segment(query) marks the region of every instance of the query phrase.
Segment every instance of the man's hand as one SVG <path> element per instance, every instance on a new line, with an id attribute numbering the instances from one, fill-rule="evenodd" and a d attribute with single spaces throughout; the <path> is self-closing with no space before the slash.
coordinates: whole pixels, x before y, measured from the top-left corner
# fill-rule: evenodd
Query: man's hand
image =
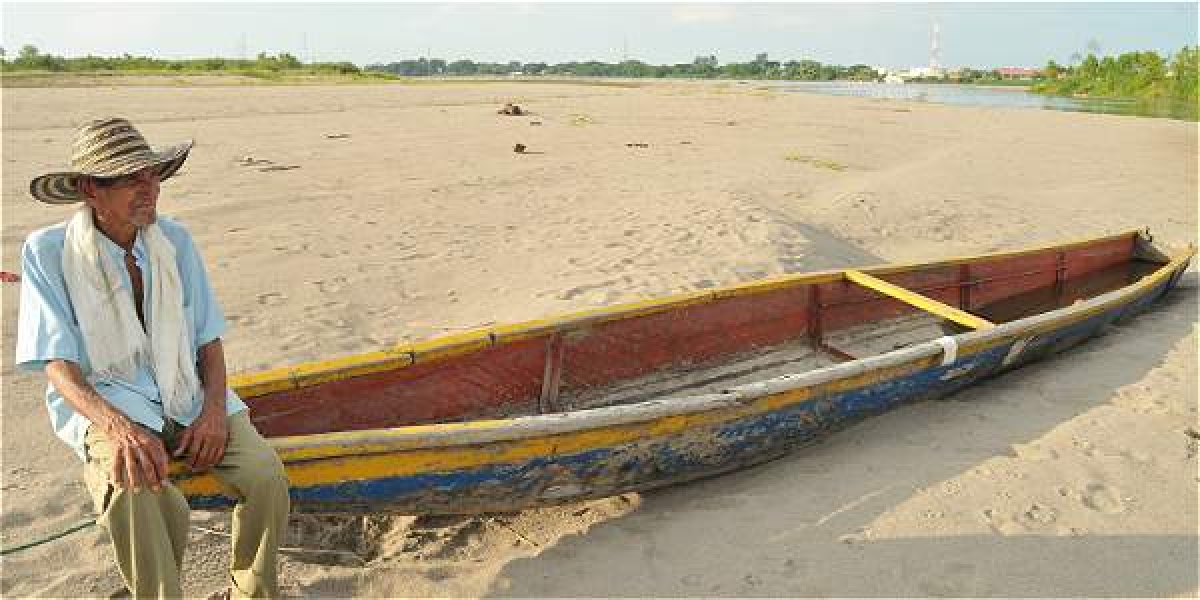
<path id="1" fill-rule="evenodd" d="M 228 438 L 228 428 L 224 411 L 210 410 L 206 407 L 195 421 L 185 429 L 179 440 L 178 447 L 174 455 L 177 458 L 187 455 L 189 468 L 193 471 L 202 471 L 207 470 L 219 463 L 224 455 Z"/>
<path id="2" fill-rule="evenodd" d="M 105 435 L 113 446 L 112 480 L 120 487 L 130 487 L 135 491 L 145 485 L 158 492 L 166 480 L 168 471 L 168 456 L 162 441 L 154 434 L 125 418 L 121 417 L 110 421 L 104 427 Z"/>
<path id="3" fill-rule="evenodd" d="M 45 367 L 47 378 L 55 389 L 59 391 L 70 406 L 89 420 L 95 427 L 99 427 L 113 447 L 112 481 L 122 487 L 128 486 L 136 490 L 145 484 L 158 492 L 167 478 L 169 460 L 163 442 L 152 432 L 135 423 L 107 401 L 86 381 L 77 363 L 63 359 L 56 359 L 48 362 Z"/>
<path id="4" fill-rule="evenodd" d="M 175 457 L 188 456 L 189 468 L 194 471 L 201 471 L 209 469 L 219 463 L 223 457 L 228 439 L 228 428 L 226 418 L 226 376 L 222 341 L 218 338 L 201 347 L 199 351 L 198 370 L 204 392 L 204 401 L 202 410 L 198 419 L 186 428 L 179 441 Z"/>

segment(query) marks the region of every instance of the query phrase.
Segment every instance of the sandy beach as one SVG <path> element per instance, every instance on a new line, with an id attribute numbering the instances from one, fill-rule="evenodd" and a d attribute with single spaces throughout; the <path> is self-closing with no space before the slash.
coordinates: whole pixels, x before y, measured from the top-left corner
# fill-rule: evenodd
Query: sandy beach
<path id="1" fill-rule="evenodd" d="M 1197 237 L 1197 125 L 1169 120 L 804 95 L 727 82 L 593 85 L 499 82 L 318 86 L 160 86 L 3 89 L 3 271 L 19 272 L 21 243 L 29 231 L 68 218 L 72 209 L 38 204 L 26 192 L 31 176 L 66 166 L 74 127 L 92 116 L 127 115 L 156 144 L 191 138 L 197 143 L 180 176 L 163 185 L 159 211 L 187 224 L 200 248 L 231 327 L 224 344 L 230 372 L 237 373 L 367 351 L 473 328 L 810 270 L 923 260 L 1032 246 L 1146 227 L 1164 244 L 1185 245 Z M 939 401 L 914 405 L 876 417 L 767 465 L 698 483 L 518 514 L 457 518 L 296 519 L 282 559 L 285 592 L 301 597 L 400 596 L 1083 596 L 1196 597 L 1197 585 L 1197 279 L 1194 265 L 1175 295 L 1156 309 L 1078 349 Z M 78 460 L 53 436 L 43 403 L 44 378 L 12 368 L 19 286 L 3 283 L 3 374 L 0 542 L 6 547 L 61 530 L 92 515 Z M 106 535 L 93 526 L 70 537 L 3 558 L 0 594 L 7 596 L 107 596 L 122 589 Z M 224 587 L 229 515 L 194 511 L 185 585 L 189 595 L 206 596 Z M 514 118 L 495 113 L 507 101 L 532 113 Z"/>

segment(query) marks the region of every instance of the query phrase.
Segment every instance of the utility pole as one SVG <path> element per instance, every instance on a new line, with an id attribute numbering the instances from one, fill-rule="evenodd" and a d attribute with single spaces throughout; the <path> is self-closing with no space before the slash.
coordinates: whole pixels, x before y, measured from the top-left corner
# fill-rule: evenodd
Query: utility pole
<path id="1" fill-rule="evenodd" d="M 930 61 L 929 66 L 931 72 L 936 72 L 940 71 L 941 67 L 940 31 L 938 22 L 934 20 L 932 29 Z"/>

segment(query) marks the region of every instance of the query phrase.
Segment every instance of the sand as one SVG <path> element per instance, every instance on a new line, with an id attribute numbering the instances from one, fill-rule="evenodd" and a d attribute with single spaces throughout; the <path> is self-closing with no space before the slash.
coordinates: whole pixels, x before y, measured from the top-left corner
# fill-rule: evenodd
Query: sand
<path id="1" fill-rule="evenodd" d="M 670 83 L 635 87 L 501 83 L 457 84 L 263 87 L 163 86 L 4 89 L 3 102 L 3 234 L 0 270 L 19 271 L 19 247 L 29 230 L 67 218 L 70 210 L 35 204 L 24 192 L 30 176 L 65 165 L 73 126 L 94 115 L 126 114 L 159 144 L 190 137 L 198 142 L 181 176 L 164 185 L 160 210 L 187 223 L 201 248 L 230 323 L 225 351 L 232 373 L 363 351 L 471 328 L 808 270 L 935 258 L 1044 244 L 1147 226 L 1167 244 L 1195 242 L 1197 229 L 1197 125 L 1127 117 L 812 96 L 760 90 L 753 85 Z M 939 401 L 901 408 L 761 467 L 685 486 L 518 514 L 463 518 L 295 519 L 282 562 L 286 593 L 299 596 L 1023 596 L 1194 596 L 1197 592 L 1197 297 L 1194 271 L 1169 302 L 1075 351 Z M 62 529 L 92 514 L 78 463 L 48 428 L 40 376 L 13 372 L 12 360 L 19 286 L 3 284 L 2 542 L 5 547 Z M 93 528 L 2 560 L 4 596 L 108 595 L 121 588 L 103 532 Z M 205 596 L 223 587 L 229 515 L 196 512 L 185 585 L 189 594 Z M 503 102 L 515 102 L 534 114 L 518 118 L 496 115 Z"/>

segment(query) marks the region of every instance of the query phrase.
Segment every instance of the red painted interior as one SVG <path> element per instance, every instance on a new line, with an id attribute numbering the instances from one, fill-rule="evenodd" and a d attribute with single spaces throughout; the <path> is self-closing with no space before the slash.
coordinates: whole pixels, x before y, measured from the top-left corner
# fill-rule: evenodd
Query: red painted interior
<path id="1" fill-rule="evenodd" d="M 777 344 L 803 335 L 807 328 L 808 294 L 807 287 L 770 291 L 752 296 L 740 296 L 632 319 L 611 321 L 567 337 L 563 375 L 563 391 L 568 392 L 606 384 L 647 374 L 661 368 L 689 362 L 695 364 L 708 362 L 721 357 Z"/>
<path id="2" fill-rule="evenodd" d="M 715 363 L 736 354 L 772 346 L 818 332 L 822 334 L 915 312 L 911 306 L 844 280 L 742 295 L 653 314 L 599 324 L 564 334 L 561 393 L 579 392 L 652 373 L 663 368 Z M 355 430 L 537 412 L 549 339 L 547 335 L 397 369 L 248 399 L 256 423 L 267 436 Z M 1133 240 L 1126 238 L 1060 252 L 1050 251 L 978 261 L 964 269 L 971 280 L 965 293 L 959 283 L 965 271 L 960 265 L 938 266 L 879 276 L 885 280 L 957 307 L 968 296 L 972 308 L 1034 289 L 1054 286 L 1061 253 L 1068 278 L 1132 260 Z M 814 288 L 820 304 L 813 306 Z"/>
<path id="3" fill-rule="evenodd" d="M 489 348 L 444 360 L 414 365 L 396 370 L 346 379 L 248 399 L 256 426 L 265 436 L 294 435 L 332 431 L 344 431 L 459 419 L 464 415 L 481 416 L 536 412 L 536 401 L 542 380 L 545 340 L 533 339 Z"/>

